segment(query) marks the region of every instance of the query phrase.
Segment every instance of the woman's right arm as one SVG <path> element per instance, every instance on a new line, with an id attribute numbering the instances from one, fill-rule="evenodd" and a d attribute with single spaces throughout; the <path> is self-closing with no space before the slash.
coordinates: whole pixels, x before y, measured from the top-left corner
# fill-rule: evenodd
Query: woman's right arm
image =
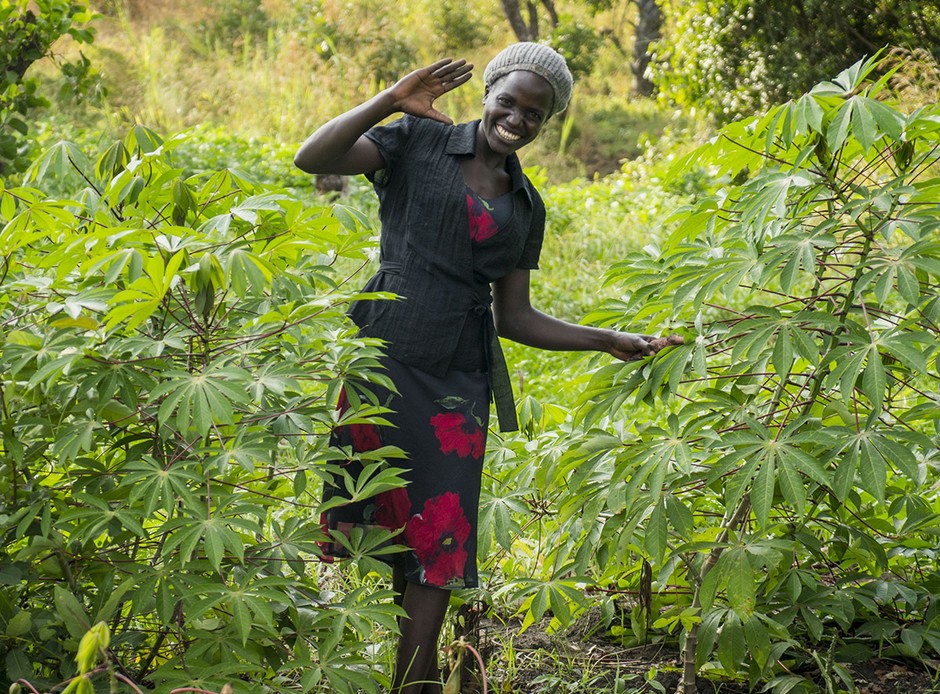
<path id="1" fill-rule="evenodd" d="M 385 90 L 368 101 L 330 120 L 310 135 L 295 154 L 294 164 L 305 172 L 313 174 L 338 174 L 349 175 L 372 172 L 384 167 L 385 163 L 376 144 L 364 136 L 364 132 L 396 112 L 390 90 Z"/>
<path id="2" fill-rule="evenodd" d="M 369 129 L 390 116 L 399 112 L 430 118 L 450 124 L 452 120 L 432 106 L 435 99 L 470 79 L 472 67 L 462 60 L 445 59 L 407 75 L 392 86 L 360 105 L 332 119 L 318 129 L 301 145 L 294 158 L 295 165 L 307 173 L 349 175 L 372 172 L 384 168 L 385 163 L 376 144 L 364 136 Z"/>

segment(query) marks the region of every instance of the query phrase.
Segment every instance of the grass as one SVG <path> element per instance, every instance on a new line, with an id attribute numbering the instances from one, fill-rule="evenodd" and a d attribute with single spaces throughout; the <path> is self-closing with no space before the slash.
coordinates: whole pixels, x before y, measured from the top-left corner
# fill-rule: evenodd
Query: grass
<path id="1" fill-rule="evenodd" d="M 219 127 L 234 135 L 297 144 L 324 121 L 376 93 L 388 80 L 452 52 L 434 38 L 422 42 L 406 38 L 411 26 L 434 26 L 440 17 L 420 3 L 403 14 L 383 0 L 362 4 L 276 0 L 239 0 L 230 4 L 184 3 L 177 0 L 115 0 L 99 5 L 96 42 L 82 48 L 98 72 L 103 88 L 96 103 L 77 110 L 60 102 L 55 110 L 85 129 L 117 131 L 139 122 L 166 134 L 193 127 Z M 613 73 L 581 78 L 566 116 L 553 119 L 525 157 L 528 162 L 545 166 L 552 183 L 616 172 L 623 161 L 636 158 L 672 124 L 673 114 L 650 100 L 631 100 L 629 75 Z M 455 52 L 478 66 L 470 84 L 439 99 L 438 107 L 458 122 L 479 117 L 483 67 L 501 46 L 513 40 L 505 20 L 493 10 L 489 45 Z M 61 56 L 77 55 L 78 46 L 65 39 L 55 48 Z M 52 80 L 51 93 L 59 86 Z"/>

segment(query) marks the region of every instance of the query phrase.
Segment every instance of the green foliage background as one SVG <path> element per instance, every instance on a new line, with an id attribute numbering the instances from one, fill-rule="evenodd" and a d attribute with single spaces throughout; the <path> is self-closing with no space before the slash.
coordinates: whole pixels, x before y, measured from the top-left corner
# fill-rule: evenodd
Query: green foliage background
<path id="1" fill-rule="evenodd" d="M 772 1 L 732 0 L 725 2 L 696 1 L 674 4 L 674 28 L 659 44 L 653 70 L 664 97 L 686 107 L 702 108 L 722 122 L 768 108 L 809 90 L 815 84 L 831 77 L 861 58 L 890 47 L 905 57 L 922 55 L 935 65 L 940 55 L 940 1 L 885 0 L 877 3 L 860 3 L 849 0 Z"/>
<path id="2" fill-rule="evenodd" d="M 472 30 L 486 21 L 508 34 L 496 6 L 480 5 L 475 26 L 449 5 L 414 5 L 401 16 L 379 12 L 383 3 L 246 2 L 197 8 L 190 22 L 175 20 L 173 3 L 103 4 L 86 80 L 98 75 L 97 98 L 76 102 L 61 69 L 39 64 L 31 75 L 55 105 L 15 136 L 27 171 L 5 176 L 0 193 L 0 646 L 5 680 L 27 679 L 46 690 L 74 675 L 69 691 L 125 691 L 126 678 L 159 692 L 190 684 L 218 691 L 227 681 L 254 691 L 379 691 L 387 682 L 397 615 L 378 555 L 389 538 L 380 533 L 350 539 L 354 560 L 339 567 L 319 562 L 321 481 L 335 478 L 357 499 L 398 485 L 395 449 L 367 453 L 367 475 L 350 480 L 339 463 L 349 454 L 327 446 L 339 386 L 384 378 L 374 367 L 378 345 L 356 338 L 343 314 L 375 259 L 375 201 L 364 181 L 352 180 L 345 198 L 324 198 L 289 163 L 296 144 L 318 122 L 445 47 L 466 51 L 480 64 L 503 43 Z M 736 101 L 746 113 L 766 102 L 768 109 L 713 132 L 688 111 L 674 114 L 660 102 L 630 101 L 613 42 L 600 42 L 566 119 L 554 120 L 526 161 L 546 164 L 527 170 L 546 198 L 550 227 L 532 296 L 535 305 L 565 319 L 686 336 L 686 344 L 641 362 L 620 364 L 598 355 L 551 354 L 506 344 L 517 387 L 522 433 L 490 438 L 481 512 L 482 590 L 454 595 L 454 606 L 482 598 L 491 616 L 527 628 L 563 629 L 591 610 L 609 638 L 631 645 L 663 641 L 683 648 L 686 684 L 699 672 L 784 692 L 851 690 L 850 663 L 880 656 L 927 663 L 940 652 L 938 460 L 940 131 L 935 85 L 907 63 L 864 60 L 783 105 L 765 83 L 760 101 Z M 566 5 L 566 26 L 591 26 L 596 36 L 627 4 Z M 493 678 L 512 690 L 517 667 L 511 637 L 489 664 Z M 476 115 L 476 91 L 452 94 L 445 107 L 457 120 Z M 382 421 L 379 404 L 355 399 L 343 422 Z M 444 30 L 422 43 L 403 27 L 429 19 Z M 711 75 L 707 94 L 736 99 L 729 84 Z M 628 159 L 606 178 L 588 175 L 616 158 Z"/>

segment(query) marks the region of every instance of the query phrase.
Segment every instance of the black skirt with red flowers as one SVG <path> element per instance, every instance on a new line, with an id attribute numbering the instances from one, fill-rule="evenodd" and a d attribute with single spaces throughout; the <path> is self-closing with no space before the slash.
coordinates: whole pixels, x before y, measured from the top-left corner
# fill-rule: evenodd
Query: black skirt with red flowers
<path id="1" fill-rule="evenodd" d="M 477 586 L 476 533 L 482 469 L 489 412 L 489 388 L 486 373 L 454 370 L 439 378 L 385 356 L 383 363 L 398 393 L 373 385 L 369 386 L 381 404 L 393 411 L 384 416 L 392 425 L 354 424 L 335 429 L 332 444 L 360 452 L 396 445 L 408 454 L 406 459 L 389 461 L 393 466 L 405 468 L 406 487 L 385 492 L 367 500 L 334 507 L 323 515 L 324 528 L 356 542 L 378 527 L 400 532 L 392 541 L 409 547 L 407 551 L 380 557 L 401 568 L 407 581 L 449 589 Z M 324 548 L 326 554 L 335 557 L 349 556 L 342 542 L 333 541 Z M 346 464 L 346 471 L 356 479 L 362 466 L 354 459 Z M 345 492 L 327 484 L 325 498 Z M 348 406 L 344 392 L 339 405 L 341 411 Z"/>

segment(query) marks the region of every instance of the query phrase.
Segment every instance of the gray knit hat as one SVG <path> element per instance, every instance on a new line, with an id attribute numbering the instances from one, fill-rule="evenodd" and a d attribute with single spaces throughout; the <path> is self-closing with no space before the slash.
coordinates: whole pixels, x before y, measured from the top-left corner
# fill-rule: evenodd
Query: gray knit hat
<path id="1" fill-rule="evenodd" d="M 546 45 L 529 42 L 521 42 L 509 46 L 500 52 L 486 67 L 483 75 L 486 87 L 490 87 L 500 78 L 514 71 L 525 70 L 539 75 L 549 82 L 554 91 L 554 101 L 549 117 L 564 110 L 568 105 L 572 93 L 573 79 L 563 56 Z"/>

